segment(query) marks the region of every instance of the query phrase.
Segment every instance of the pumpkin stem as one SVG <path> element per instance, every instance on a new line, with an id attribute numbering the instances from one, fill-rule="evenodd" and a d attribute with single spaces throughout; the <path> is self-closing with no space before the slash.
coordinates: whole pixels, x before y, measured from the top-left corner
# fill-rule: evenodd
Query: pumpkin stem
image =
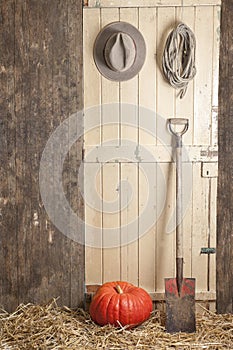
<path id="1" fill-rule="evenodd" d="M 119 286 L 121 285 L 116 285 L 115 288 L 118 293 L 119 294 L 123 294 L 123 291 L 121 287 Z"/>

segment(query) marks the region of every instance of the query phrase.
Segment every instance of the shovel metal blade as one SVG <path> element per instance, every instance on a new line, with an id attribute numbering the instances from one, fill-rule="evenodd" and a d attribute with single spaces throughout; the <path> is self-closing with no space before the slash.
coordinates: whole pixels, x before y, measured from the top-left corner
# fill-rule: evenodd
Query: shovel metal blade
<path id="1" fill-rule="evenodd" d="M 165 288 L 166 310 L 166 328 L 167 332 L 172 333 L 181 332 L 192 333 L 196 331 L 195 312 L 195 279 L 191 278 L 183 278 L 180 293 L 178 291 L 176 278 L 166 278 L 165 281 Z"/>

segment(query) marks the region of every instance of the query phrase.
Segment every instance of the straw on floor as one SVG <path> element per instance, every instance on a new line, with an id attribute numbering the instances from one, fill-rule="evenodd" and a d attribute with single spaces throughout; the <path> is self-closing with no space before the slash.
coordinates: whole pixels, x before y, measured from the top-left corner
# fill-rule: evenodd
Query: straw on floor
<path id="1" fill-rule="evenodd" d="M 55 299 L 46 305 L 35 305 L 33 304 L 21 305 L 14 312 L 10 314 L 3 310 L 0 312 L 0 349 L 13 350 L 33 349 L 42 350 L 71 349 L 75 350 L 80 349 L 104 349 L 108 350 L 117 349 L 129 349 L 182 350 L 196 350 L 203 349 L 214 350 L 233 349 L 233 315 L 217 315 L 205 309 L 204 314 L 197 317 L 197 332 L 194 334 L 170 334 L 166 333 L 163 325 L 163 315 L 158 311 L 153 312 L 150 319 L 135 329 L 128 330 L 121 327 L 117 329 L 111 326 L 107 326 L 101 327 L 92 322 L 88 313 L 80 309 L 76 311 L 70 309 L 66 307 L 58 307 Z"/>

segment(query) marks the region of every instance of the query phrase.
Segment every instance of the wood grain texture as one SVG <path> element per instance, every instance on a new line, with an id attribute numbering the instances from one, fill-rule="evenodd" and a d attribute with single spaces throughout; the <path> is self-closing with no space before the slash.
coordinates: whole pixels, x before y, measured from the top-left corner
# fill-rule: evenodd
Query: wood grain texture
<path id="1" fill-rule="evenodd" d="M 119 277 L 139 285 L 151 292 L 164 292 L 164 277 L 175 277 L 175 227 L 174 223 L 175 203 L 175 165 L 172 158 L 172 147 L 171 136 L 167 129 L 167 117 L 182 117 L 189 118 L 190 126 L 184 137 L 184 145 L 187 152 L 184 168 L 187 181 L 184 189 L 185 205 L 185 215 L 183 225 L 185 237 L 185 276 L 197 278 L 197 293 L 215 289 L 214 279 L 215 257 L 200 256 L 201 247 L 214 246 L 216 228 L 214 219 L 216 214 L 216 179 L 210 179 L 209 175 L 202 178 L 202 162 L 209 162 L 215 167 L 217 160 L 217 124 L 218 102 L 217 98 L 219 21 L 220 6 L 214 1 L 206 6 L 199 0 L 197 8 L 192 1 L 184 1 L 185 7 L 181 8 L 181 2 L 157 2 L 153 8 L 145 7 L 146 2 L 139 1 L 119 3 L 122 7 L 113 6 L 118 2 L 98 1 L 95 8 L 84 8 L 84 48 L 85 61 L 84 82 L 85 86 L 84 99 L 87 103 L 87 107 L 100 104 L 99 110 L 95 106 L 96 112 L 86 125 L 86 132 L 95 117 L 99 121 L 98 137 L 92 132 L 88 132 L 85 140 L 86 184 L 89 189 L 88 178 L 95 164 L 103 169 L 103 178 L 101 192 L 105 194 L 115 193 L 117 181 L 131 180 L 135 200 L 124 208 L 124 196 L 128 193 L 120 193 L 118 216 L 105 213 L 107 201 L 103 207 L 102 232 L 111 224 L 116 227 L 119 223 L 119 248 L 108 252 L 102 245 L 102 251 L 89 248 L 85 249 L 88 255 L 86 260 L 87 284 L 99 283 Z M 129 22 L 139 29 L 145 39 L 147 51 L 146 60 L 139 74 L 131 80 L 119 83 L 108 81 L 102 77 L 93 63 L 93 44 L 99 28 L 116 19 Z M 161 60 L 166 40 L 169 33 L 179 21 L 183 21 L 193 30 L 198 42 L 197 63 L 198 74 L 189 85 L 185 98 L 180 100 L 176 92 L 164 78 L 161 67 Z M 129 118 L 123 107 L 115 111 L 112 105 L 106 110 L 106 102 L 113 103 L 130 103 L 135 107 L 132 113 L 133 127 L 126 124 Z M 128 236 L 134 232 L 139 238 L 127 246 L 122 245 L 124 234 Z M 144 220 L 149 221 L 154 217 L 154 225 L 140 236 Z M 97 219 L 101 220 L 101 214 L 96 215 L 87 208 L 87 214 L 94 224 Z M 126 224 L 131 222 L 136 214 L 134 228 L 121 228 Z M 102 126 L 101 121 L 106 123 L 116 120 L 116 126 Z M 139 170 L 137 177 L 135 172 L 137 168 L 145 168 L 145 177 Z M 148 208 L 148 192 L 153 199 Z M 115 143 L 100 142 L 113 139 Z M 210 18 L 211 26 L 206 21 L 206 17 Z M 111 258 L 116 261 L 112 266 Z M 128 139 L 134 142 L 126 144 Z M 150 119 L 153 111 L 155 116 Z M 105 112 L 100 116 L 99 111 Z"/>
<path id="2" fill-rule="evenodd" d="M 16 139 L 16 118 L 14 106 L 15 102 L 14 87 L 15 89 L 14 68 L 14 16 L 15 10 L 14 1 L 1 1 L 0 5 L 1 7 L 0 43 L 1 51 L 1 63 L 0 86 L 1 84 L 0 105 L 0 113 L 1 117 L 0 122 L 1 129 L 0 148 L 0 159 L 1 163 L 0 170 L 0 207 L 1 213 L 0 220 L 0 262 L 1 266 L 0 281 L 1 304 L 14 307 L 18 304 L 18 286 L 17 282 L 18 276 L 17 264 L 18 266 L 17 243 L 16 220 L 16 190 L 17 186 L 16 181 L 16 149 L 15 145 Z"/>
<path id="3" fill-rule="evenodd" d="M 212 60 L 213 40 L 208 39 L 213 37 L 213 24 L 211 27 L 206 21 L 207 17 L 212 24 L 213 22 L 213 6 L 208 6 L 204 8 L 198 7 L 196 9 L 195 27 L 196 45 L 196 58 L 197 74 L 194 83 L 194 127 L 193 140 L 194 144 L 210 145 L 210 137 L 211 109 L 212 85 Z"/>
<path id="4" fill-rule="evenodd" d="M 83 71 L 84 77 L 83 93 L 85 113 L 87 113 L 88 109 L 93 106 L 101 106 L 101 77 L 95 65 L 93 57 L 93 48 L 96 37 L 99 32 L 101 23 L 100 22 L 100 11 L 96 9 L 93 9 L 90 11 L 83 10 Z M 96 108 L 91 118 L 84 118 L 85 138 L 85 147 L 88 145 L 95 145 L 100 143 L 102 135 L 101 134 L 102 129 L 101 126 L 97 127 L 96 125 L 101 124 L 101 108 Z M 92 109 L 88 111 L 92 114 Z M 93 129 L 93 124 L 95 126 Z M 92 130 L 88 132 L 87 130 Z"/>
<path id="5" fill-rule="evenodd" d="M 102 243 L 103 245 L 102 228 L 103 211 L 102 204 L 103 206 L 102 195 L 102 169 L 100 164 L 96 163 L 85 164 L 85 176 L 84 180 L 85 196 L 85 235 L 86 239 L 85 256 L 85 277 L 87 282 L 88 280 L 90 284 L 102 284 L 103 256 Z"/>
<path id="6" fill-rule="evenodd" d="M 156 183 L 157 177 L 157 168 L 156 164 L 143 164 L 143 167 L 139 166 L 139 170 L 138 193 L 139 218 L 138 219 L 139 233 L 138 246 L 139 264 L 139 286 L 144 288 L 148 291 L 155 291 L 155 276 L 157 275 L 157 271 L 155 270 L 156 264 L 156 258 L 157 258 L 155 241 L 157 201 L 157 195 L 158 189 L 156 185 L 150 180 L 153 179 Z M 148 225 L 146 231 L 145 218 L 144 211 L 146 211 L 147 221 L 149 221 L 148 218 L 152 218 L 151 225 Z M 148 201 L 150 201 L 150 205 L 148 205 Z"/>
<path id="7" fill-rule="evenodd" d="M 233 140 L 232 136 L 233 132 L 233 111 L 232 107 L 233 95 L 233 40 L 232 24 L 233 18 L 233 3 L 229 1 L 224 0 L 222 4 L 221 33 L 220 56 L 219 106 L 219 167 L 218 190 L 217 217 L 217 311 L 220 313 L 233 313 L 233 237 L 232 233 L 233 217 L 233 165 L 232 158 Z"/>
<path id="8" fill-rule="evenodd" d="M 102 190 L 103 196 L 103 206 L 102 204 L 103 212 L 103 245 L 110 248 L 103 249 L 103 281 L 121 280 L 121 261 L 120 263 L 121 254 L 120 250 L 121 244 L 120 221 L 120 179 L 121 175 L 120 173 L 119 164 L 109 164 L 111 163 L 103 165 L 103 183 L 104 185 Z M 111 229 L 115 230 L 114 236 L 114 240 L 109 238 L 111 234 Z"/>
<path id="9" fill-rule="evenodd" d="M 127 0 L 114 0 L 116 1 L 108 0 L 85 0 L 84 5 L 84 6 L 95 7 L 150 7 L 157 7 L 178 6 L 194 6 L 217 5 L 221 4 L 221 0 L 133 0 L 135 1 Z"/>
<path id="10" fill-rule="evenodd" d="M 102 128 L 101 129 L 101 139 L 102 143 L 110 141 L 114 145 L 119 145 L 120 129 L 120 121 L 119 108 L 115 108 L 109 107 L 111 108 L 102 108 L 101 115 Z M 119 102 L 119 82 L 109 80 L 102 76 L 101 77 L 101 104 L 110 104 Z M 112 22 L 119 21 L 119 9 L 108 9 L 101 9 L 101 28 L 105 27 L 108 24 Z"/>
<path id="11" fill-rule="evenodd" d="M 121 103 L 131 104 L 137 107 L 138 103 L 138 75 L 133 78 L 127 81 L 123 81 L 119 84 L 120 88 L 120 99 Z M 138 139 L 138 131 L 137 127 L 132 127 L 126 125 L 125 120 L 129 116 L 126 116 L 120 109 L 120 115 L 119 119 L 121 124 L 119 132 L 120 138 L 127 140 L 131 139 L 130 140 L 137 143 Z M 136 27 L 138 27 L 138 9 L 134 8 L 133 9 L 127 8 L 120 8 L 120 20 L 131 24 Z M 135 108 L 135 112 L 132 116 L 134 122 L 136 126 L 138 125 L 138 110 L 139 109 Z"/>
<path id="12" fill-rule="evenodd" d="M 126 190 L 122 193 L 121 198 L 121 226 L 120 230 L 121 234 L 121 241 L 124 242 L 125 241 L 130 243 L 121 246 L 121 280 L 131 281 L 134 285 L 138 285 L 139 266 L 139 252 L 138 231 L 138 204 L 139 192 L 137 187 L 138 185 L 138 179 L 139 173 L 137 164 L 123 163 L 121 166 L 121 181 L 127 182 Z M 130 190 L 134 189 L 132 196 L 130 199 Z"/>
<path id="13" fill-rule="evenodd" d="M 189 128 L 189 132 L 185 133 L 183 137 L 183 141 L 185 145 L 193 145 L 193 132 L 190 131 L 194 129 L 194 90 L 195 78 L 193 80 L 189 82 L 187 90 L 185 96 L 185 98 L 181 99 L 177 98 L 175 101 L 175 113 L 176 117 L 188 118 L 190 127 Z M 182 22 L 186 24 L 194 33 L 195 29 L 195 7 L 183 7 L 185 8 L 179 7 L 181 8 L 176 8 L 176 18 L 177 22 Z"/>
<path id="14" fill-rule="evenodd" d="M 1 235 L 1 248 L 5 253 L 1 255 L 1 286 L 0 303 L 8 310 L 12 310 L 21 302 L 44 302 L 54 297 L 59 297 L 59 303 L 76 307 L 83 301 L 84 291 L 84 248 L 79 244 L 71 241 L 55 228 L 47 215 L 40 196 L 39 181 L 40 159 L 46 143 L 50 135 L 62 121 L 82 107 L 82 7 L 72 0 L 62 1 L 20 1 L 1 1 L 1 36 L 0 40 L 1 54 L 1 68 L 5 72 L 0 77 L 3 88 L 2 93 L 1 115 L 4 131 L 1 135 L 1 142 L 8 147 L 1 147 L 1 177 L 0 181 L 2 220 Z M 77 183 L 82 151 L 82 140 L 79 140 L 75 148 L 70 150 L 64 165 L 63 174 L 64 190 L 72 208 L 82 216 L 83 206 L 80 191 Z M 53 210 L 56 211 L 56 203 Z"/>

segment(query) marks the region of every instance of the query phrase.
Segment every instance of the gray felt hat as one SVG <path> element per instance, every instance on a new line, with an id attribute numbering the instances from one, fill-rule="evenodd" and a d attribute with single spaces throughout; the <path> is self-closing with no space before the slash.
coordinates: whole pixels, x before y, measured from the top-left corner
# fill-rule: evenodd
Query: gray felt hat
<path id="1" fill-rule="evenodd" d="M 97 36 L 94 46 L 94 59 L 97 67 L 100 73 L 109 80 L 118 81 L 125 81 L 130 79 L 137 75 L 144 63 L 146 55 L 146 47 L 144 39 L 142 35 L 137 28 L 130 24 L 125 22 L 113 22 L 104 27 Z"/>

